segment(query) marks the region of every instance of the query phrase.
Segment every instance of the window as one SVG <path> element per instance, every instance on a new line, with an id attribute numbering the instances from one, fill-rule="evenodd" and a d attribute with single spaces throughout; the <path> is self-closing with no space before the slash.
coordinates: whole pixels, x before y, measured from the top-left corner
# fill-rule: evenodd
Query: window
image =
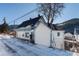
<path id="1" fill-rule="evenodd" d="M 25 33 L 25 37 L 29 38 L 29 33 Z"/>
<path id="2" fill-rule="evenodd" d="M 22 37 L 24 37 L 24 34 L 22 34 Z"/>
<path id="3" fill-rule="evenodd" d="M 59 33 L 58 31 L 57 36 L 60 36 L 60 32 Z"/>

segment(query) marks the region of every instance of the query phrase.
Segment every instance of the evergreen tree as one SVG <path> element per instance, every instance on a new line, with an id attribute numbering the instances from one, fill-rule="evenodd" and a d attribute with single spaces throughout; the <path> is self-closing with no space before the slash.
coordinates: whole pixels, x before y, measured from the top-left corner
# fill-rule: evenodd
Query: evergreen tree
<path id="1" fill-rule="evenodd" d="M 3 33 L 8 33 L 9 26 L 8 25 L 6 22 L 5 16 L 3 20 L 5 22 L 2 24 L 0 30 L 1 28 L 0 32 Z"/>

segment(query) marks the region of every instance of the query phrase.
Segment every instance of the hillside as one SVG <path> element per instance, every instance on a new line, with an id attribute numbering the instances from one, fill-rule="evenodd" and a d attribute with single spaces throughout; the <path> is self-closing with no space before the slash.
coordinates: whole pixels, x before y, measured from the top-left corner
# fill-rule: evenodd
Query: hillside
<path id="1" fill-rule="evenodd" d="M 62 23 L 58 24 L 56 24 L 58 29 L 62 29 L 66 31 L 64 32 L 69 32 L 73 34 L 74 34 L 74 28 L 79 28 L 79 18 L 74 18 L 72 19 L 71 19 Z M 78 32 L 79 34 L 79 31 Z"/>
<path id="2" fill-rule="evenodd" d="M 10 30 L 14 29 L 18 27 L 18 25 L 9 25 L 9 30 Z"/>

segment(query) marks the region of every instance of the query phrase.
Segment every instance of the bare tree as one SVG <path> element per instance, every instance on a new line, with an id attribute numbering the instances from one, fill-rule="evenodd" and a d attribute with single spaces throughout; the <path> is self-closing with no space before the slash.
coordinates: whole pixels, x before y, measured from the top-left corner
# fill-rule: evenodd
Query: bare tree
<path id="1" fill-rule="evenodd" d="M 53 21 L 57 16 L 61 15 L 61 11 L 63 10 L 64 6 L 64 4 L 62 3 L 41 3 L 37 5 L 41 8 L 39 8 L 39 12 L 40 12 L 45 16 L 48 21 L 46 22 L 50 23 L 53 23 Z"/>
<path id="2" fill-rule="evenodd" d="M 40 12 L 46 17 L 48 25 L 50 24 L 51 28 L 50 39 L 50 47 L 52 47 L 52 41 L 53 43 L 52 38 L 52 24 L 56 17 L 59 17 L 57 16 L 61 15 L 61 11 L 63 10 L 64 6 L 64 4 L 62 3 L 41 3 L 37 5 L 41 8 L 39 8 L 39 12 Z M 53 40 L 54 40 L 54 39 L 53 38 Z"/>

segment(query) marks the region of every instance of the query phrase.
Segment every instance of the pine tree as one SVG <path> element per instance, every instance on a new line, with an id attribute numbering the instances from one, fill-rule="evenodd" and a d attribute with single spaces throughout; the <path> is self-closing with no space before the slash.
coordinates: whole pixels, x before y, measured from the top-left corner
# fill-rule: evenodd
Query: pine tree
<path id="1" fill-rule="evenodd" d="M 5 16 L 3 20 L 5 22 L 2 24 L 0 30 L 1 28 L 0 32 L 3 33 L 8 33 L 9 26 L 8 25 L 6 22 Z"/>

